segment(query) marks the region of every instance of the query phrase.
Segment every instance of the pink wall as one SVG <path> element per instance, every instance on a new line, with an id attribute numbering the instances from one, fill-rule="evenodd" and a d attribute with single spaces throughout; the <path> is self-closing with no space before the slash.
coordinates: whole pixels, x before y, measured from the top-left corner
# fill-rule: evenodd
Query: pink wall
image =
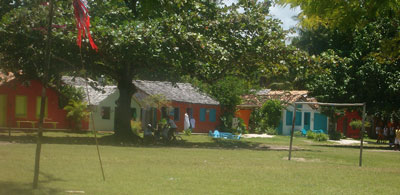
<path id="1" fill-rule="evenodd" d="M 41 96 L 42 86 L 39 81 L 34 80 L 27 82 L 27 85 L 22 85 L 19 81 L 14 80 L 0 86 L 0 94 L 7 95 L 7 119 L 6 119 L 8 127 L 17 127 L 16 121 L 38 121 L 38 118 L 36 116 L 36 105 L 37 97 Z M 53 88 L 48 88 L 46 91 L 46 95 L 48 99 L 48 117 L 45 121 L 58 122 L 57 129 L 70 129 L 69 123 L 66 119 L 66 113 L 63 109 L 58 107 L 58 94 Z M 23 118 L 16 118 L 15 113 L 15 101 L 16 95 L 27 96 L 27 117 Z M 32 128 L 32 125 L 28 123 L 21 123 L 21 128 Z M 52 124 L 44 124 L 44 128 L 53 128 Z M 37 122 L 35 126 L 37 129 Z"/>
<path id="2" fill-rule="evenodd" d="M 211 130 L 215 130 L 220 123 L 220 113 L 221 115 L 220 107 L 221 106 L 217 105 L 195 104 L 180 102 L 173 101 L 171 106 L 175 108 L 179 108 L 180 112 L 179 113 L 179 119 L 178 121 L 174 121 L 178 128 L 178 131 L 182 131 L 184 128 L 184 114 L 186 113 L 186 109 L 188 108 L 192 108 L 193 112 L 193 117 L 195 120 L 195 127 L 193 130 L 194 133 L 208 133 L 210 129 Z M 212 109 L 210 108 L 216 109 L 216 121 L 214 122 L 209 121 L 209 114 L 210 113 L 206 112 L 206 120 L 204 121 L 200 121 L 200 108 Z M 157 113 L 157 115 L 158 121 L 161 117 L 161 113 L 160 109 Z"/>
<path id="3" fill-rule="evenodd" d="M 350 125 L 349 125 L 351 121 L 356 120 L 362 120 L 357 111 L 349 112 L 346 111 L 345 115 L 337 120 L 337 131 L 343 133 L 343 125 L 346 125 L 347 127 L 347 132 L 345 136 L 353 138 L 359 138 L 360 130 L 358 129 L 352 129 Z M 344 120 L 347 119 L 347 124 L 342 124 L 346 121 Z"/>

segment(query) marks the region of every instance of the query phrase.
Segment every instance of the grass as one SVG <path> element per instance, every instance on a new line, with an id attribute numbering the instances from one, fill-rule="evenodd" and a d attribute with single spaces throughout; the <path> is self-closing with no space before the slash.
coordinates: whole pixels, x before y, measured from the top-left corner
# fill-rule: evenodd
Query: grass
<path id="1" fill-rule="evenodd" d="M 364 151 L 363 168 L 358 167 L 359 148 L 355 146 L 342 146 L 327 142 L 316 142 L 300 137 L 294 139 L 293 161 L 287 161 L 289 137 L 281 136 L 263 139 L 259 138 L 245 139 L 239 141 L 229 140 L 215 140 L 203 135 L 182 136 L 185 141 L 167 146 L 160 144 L 127 146 L 109 142 L 106 135 L 100 136 L 100 147 L 106 179 L 102 180 L 96 149 L 92 134 L 74 134 L 45 132 L 45 143 L 42 147 L 41 168 L 39 189 L 32 190 L 35 146 L 33 134 L 14 133 L 11 139 L 4 133 L 0 133 L 0 194 L 70 194 L 66 191 L 84 192 L 88 194 L 396 194 L 398 190 L 397 184 L 400 179 L 400 152 L 388 151 L 384 145 L 377 145 L 370 139 Z"/>

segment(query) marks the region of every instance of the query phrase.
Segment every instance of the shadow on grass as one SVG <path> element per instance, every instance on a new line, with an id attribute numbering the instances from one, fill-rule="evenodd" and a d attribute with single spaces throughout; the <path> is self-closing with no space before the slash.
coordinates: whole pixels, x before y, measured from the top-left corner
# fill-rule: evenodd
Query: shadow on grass
<path id="1" fill-rule="evenodd" d="M 155 148 L 162 147 L 195 148 L 220 149 L 228 149 L 232 150 L 239 149 L 262 150 L 278 151 L 282 151 L 289 150 L 288 146 L 275 145 L 250 141 L 241 140 L 219 139 L 210 139 L 210 141 L 204 142 L 192 142 L 185 140 L 179 140 L 171 143 L 167 143 L 159 142 L 149 144 L 141 143 L 122 142 L 115 138 L 115 137 L 111 135 L 109 136 L 104 136 L 98 139 L 99 145 L 111 146 L 132 147 L 138 147 Z M 49 137 L 43 136 L 42 143 L 45 144 L 61 144 L 84 145 L 94 145 L 95 141 L 93 137 L 74 137 L 70 136 L 64 137 Z M 36 144 L 36 136 L 32 135 L 13 136 L 9 137 L 4 135 L 0 135 L 0 142 L 6 142 L 26 144 Z M 296 151 L 311 151 L 311 150 L 298 147 L 294 145 L 293 150 Z"/>
<path id="2" fill-rule="evenodd" d="M 360 149 L 360 145 L 323 145 L 319 144 L 317 145 L 311 145 L 314 146 L 322 147 L 337 148 L 345 148 Z M 363 148 L 363 149 L 368 150 L 392 150 L 394 149 L 386 145 L 379 146 L 373 145 L 375 146 L 365 145 L 364 143 Z"/>

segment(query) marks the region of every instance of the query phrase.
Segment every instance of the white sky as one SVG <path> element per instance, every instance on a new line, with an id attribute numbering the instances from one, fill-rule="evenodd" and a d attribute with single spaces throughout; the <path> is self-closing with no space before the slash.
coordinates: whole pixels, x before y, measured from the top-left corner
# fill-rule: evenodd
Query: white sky
<path id="1" fill-rule="evenodd" d="M 297 23 L 297 21 L 293 20 L 292 17 L 296 15 L 300 12 L 300 8 L 291 9 L 289 6 L 282 7 L 280 6 L 274 6 L 270 8 L 270 12 L 272 16 L 281 20 L 283 24 L 282 25 L 283 29 L 287 30 L 288 29 L 292 27 L 295 27 Z M 238 2 L 236 1 L 238 0 L 223 0 L 223 4 L 224 3 L 227 5 Z"/>

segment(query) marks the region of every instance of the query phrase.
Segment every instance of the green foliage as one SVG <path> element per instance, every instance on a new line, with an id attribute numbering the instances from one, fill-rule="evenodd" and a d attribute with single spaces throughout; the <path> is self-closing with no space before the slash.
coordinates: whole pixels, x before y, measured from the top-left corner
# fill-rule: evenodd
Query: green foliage
<path id="1" fill-rule="evenodd" d="M 309 130 L 306 135 L 307 139 L 312 139 L 316 141 L 327 141 L 328 139 L 328 135 L 324 133 L 316 133 Z"/>
<path id="2" fill-rule="evenodd" d="M 252 131 L 254 131 L 258 133 L 265 133 L 263 132 L 269 133 L 267 132 L 276 134 L 276 130 L 279 125 L 279 123 L 281 119 L 281 112 L 283 107 L 281 102 L 278 100 L 267 100 L 263 105 L 261 108 L 256 109 L 251 113 L 249 126 L 251 127 Z"/>
<path id="3" fill-rule="evenodd" d="M 208 89 L 211 95 L 216 98 L 219 102 L 220 103 L 223 114 L 224 115 L 232 115 L 234 114 L 236 110 L 236 106 L 240 104 L 241 102 L 241 98 L 240 96 L 248 93 L 249 91 L 249 86 L 248 84 L 245 80 L 230 76 L 229 77 L 223 78 L 220 80 L 213 84 L 208 86 L 209 87 Z"/>
<path id="4" fill-rule="evenodd" d="M 295 131 L 294 134 L 295 137 L 302 137 L 302 132 L 300 131 Z"/>
<path id="5" fill-rule="evenodd" d="M 187 129 L 183 131 L 185 135 L 190 136 L 191 136 L 192 132 L 192 129 L 188 128 L 190 129 Z"/>
<path id="6" fill-rule="evenodd" d="M 276 128 L 275 128 L 268 126 L 267 126 L 265 130 L 265 133 L 269 135 L 277 135 L 277 131 Z"/>
<path id="7" fill-rule="evenodd" d="M 314 138 L 315 141 L 327 141 L 328 139 L 328 135 L 324 133 L 317 133 Z"/>
<path id="8" fill-rule="evenodd" d="M 84 99 L 84 94 L 83 90 L 69 85 L 63 85 L 58 88 L 59 93 L 59 106 L 60 108 L 64 108 L 71 100 L 76 102 L 83 101 Z"/>
<path id="9" fill-rule="evenodd" d="M 86 103 L 81 101 L 77 101 L 71 100 L 70 101 L 67 106 L 64 107 L 64 110 L 67 111 L 67 118 L 71 121 L 74 126 L 75 131 L 76 130 L 80 130 L 82 120 L 87 120 L 89 116 L 88 108 Z"/>
<path id="10" fill-rule="evenodd" d="M 306 137 L 308 139 L 314 139 L 316 137 L 316 133 L 315 133 L 310 130 L 308 132 L 307 130 Z"/>
<path id="11" fill-rule="evenodd" d="M 137 121 L 131 120 L 131 128 L 132 132 L 136 135 L 139 135 L 139 133 L 142 129 L 142 126 L 140 121 Z"/>
<path id="12" fill-rule="evenodd" d="M 361 130 L 362 126 L 362 121 L 360 120 L 354 120 L 349 123 L 349 124 L 352 128 L 353 129 L 357 129 Z M 371 126 L 371 124 L 367 121 L 365 121 L 364 125 L 366 128 Z"/>

